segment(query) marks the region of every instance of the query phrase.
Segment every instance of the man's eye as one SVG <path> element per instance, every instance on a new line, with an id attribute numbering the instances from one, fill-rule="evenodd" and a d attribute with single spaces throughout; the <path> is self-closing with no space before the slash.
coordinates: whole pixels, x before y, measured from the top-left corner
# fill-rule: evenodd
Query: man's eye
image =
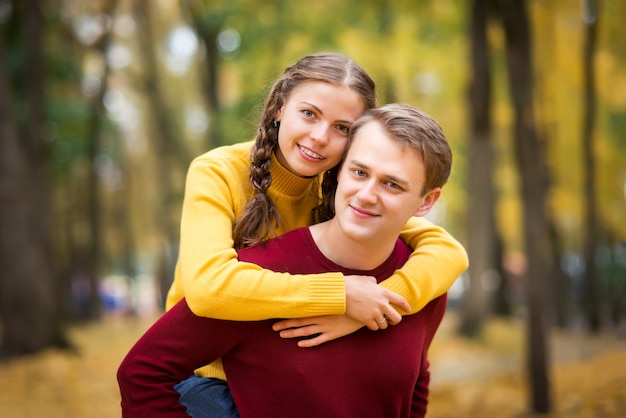
<path id="1" fill-rule="evenodd" d="M 366 174 L 363 170 L 357 170 L 359 169 L 355 170 L 354 171 L 355 175 L 360 177 L 364 177 Z"/>
<path id="2" fill-rule="evenodd" d="M 348 134 L 350 130 L 350 128 L 344 125 L 340 125 L 336 128 L 339 130 L 343 133 L 346 134 Z"/>

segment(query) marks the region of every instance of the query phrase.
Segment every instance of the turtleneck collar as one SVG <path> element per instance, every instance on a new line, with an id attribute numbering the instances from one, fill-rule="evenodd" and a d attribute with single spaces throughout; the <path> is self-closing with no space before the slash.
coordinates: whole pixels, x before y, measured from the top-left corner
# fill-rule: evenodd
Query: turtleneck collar
<path id="1" fill-rule="evenodd" d="M 292 173 L 280 164 L 280 163 L 276 158 L 275 154 L 272 154 L 272 163 L 270 171 L 272 175 L 272 182 L 271 187 L 280 193 L 291 196 L 296 196 L 301 194 L 318 178 L 316 177 L 307 178 L 298 176 Z"/>

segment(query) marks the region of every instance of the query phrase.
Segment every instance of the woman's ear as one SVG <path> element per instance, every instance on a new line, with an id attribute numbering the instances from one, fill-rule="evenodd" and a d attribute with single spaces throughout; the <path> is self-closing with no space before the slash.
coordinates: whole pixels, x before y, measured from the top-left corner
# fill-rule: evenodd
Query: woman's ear
<path id="1" fill-rule="evenodd" d="M 437 186 L 437 188 L 430 190 L 424 197 L 422 204 L 414 214 L 414 216 L 422 217 L 426 215 L 437 201 L 441 194 L 441 188 Z"/>

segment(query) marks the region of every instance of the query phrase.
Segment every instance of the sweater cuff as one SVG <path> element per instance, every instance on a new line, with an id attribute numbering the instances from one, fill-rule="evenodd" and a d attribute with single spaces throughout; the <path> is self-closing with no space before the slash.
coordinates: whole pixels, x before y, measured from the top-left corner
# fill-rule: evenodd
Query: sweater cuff
<path id="1" fill-rule="evenodd" d="M 309 285 L 311 308 L 311 313 L 315 316 L 319 315 L 344 314 L 346 307 L 346 294 L 344 276 L 340 273 L 327 273 L 323 275 L 318 275 L 309 281 Z"/>

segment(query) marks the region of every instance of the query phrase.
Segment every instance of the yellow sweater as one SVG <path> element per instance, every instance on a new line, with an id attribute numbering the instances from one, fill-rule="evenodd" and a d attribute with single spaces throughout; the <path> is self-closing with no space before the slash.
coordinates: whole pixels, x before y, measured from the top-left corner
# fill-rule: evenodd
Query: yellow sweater
<path id="1" fill-rule="evenodd" d="M 180 250 L 173 283 L 167 296 L 166 310 L 185 297 L 192 311 L 199 316 L 231 320 L 260 320 L 272 318 L 292 318 L 345 313 L 345 288 L 342 274 L 291 275 L 263 269 L 253 264 L 238 261 L 236 252 L 233 248 L 232 226 L 252 192 L 248 182 L 251 142 L 214 149 L 196 158 L 191 164 L 188 172 L 181 221 Z M 405 297 L 415 313 L 430 301 L 446 292 L 455 280 L 468 266 L 467 254 L 461 245 L 444 230 L 423 218 L 410 219 L 400 237 L 415 250 L 403 268 L 381 284 L 385 287 Z M 274 157 L 271 170 L 273 181 L 268 192 L 275 203 L 280 217 L 280 225 L 276 231 L 279 235 L 296 228 L 309 225 L 311 221 L 311 209 L 318 203 L 319 183 L 318 178 L 310 179 L 302 178 L 290 173 Z M 225 378 L 220 361 L 198 371 L 200 375 Z"/>

